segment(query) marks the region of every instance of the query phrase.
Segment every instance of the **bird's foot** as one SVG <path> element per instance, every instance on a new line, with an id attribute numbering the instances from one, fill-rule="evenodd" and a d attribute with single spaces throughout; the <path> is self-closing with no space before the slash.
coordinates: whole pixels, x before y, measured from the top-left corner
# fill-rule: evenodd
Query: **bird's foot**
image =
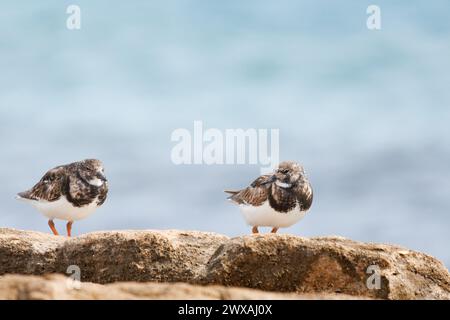
<path id="1" fill-rule="evenodd" d="M 59 235 L 58 231 L 57 231 L 54 223 L 53 220 L 49 220 L 48 223 L 48 224 L 54 235 Z"/>
<path id="2" fill-rule="evenodd" d="M 258 234 L 259 233 L 258 226 L 254 226 L 252 229 L 252 233 L 254 234 Z"/>
<path id="3" fill-rule="evenodd" d="M 273 229 L 272 227 L 271 233 L 277 233 L 277 232 L 279 228 L 274 227 Z"/>
<path id="4" fill-rule="evenodd" d="M 73 221 L 69 221 L 66 226 L 67 232 L 67 236 L 70 237 L 71 237 L 71 233 Z"/>

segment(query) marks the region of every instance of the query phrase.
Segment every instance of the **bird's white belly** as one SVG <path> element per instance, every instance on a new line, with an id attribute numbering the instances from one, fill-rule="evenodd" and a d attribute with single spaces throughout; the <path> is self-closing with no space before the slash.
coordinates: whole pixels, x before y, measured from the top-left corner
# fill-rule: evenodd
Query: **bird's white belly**
<path id="1" fill-rule="evenodd" d="M 31 201 L 32 205 L 45 216 L 51 219 L 58 219 L 70 221 L 74 221 L 79 220 L 85 218 L 94 212 L 97 207 L 97 198 L 89 204 L 82 207 L 74 207 L 70 202 L 69 203 L 64 195 L 57 200 L 52 202 L 46 201 Z"/>
<path id="2" fill-rule="evenodd" d="M 241 205 L 240 206 L 241 211 L 246 221 L 250 226 L 275 227 L 279 228 L 283 228 L 291 226 L 301 220 L 305 215 L 307 211 L 300 211 L 298 205 L 292 210 L 288 212 L 278 212 L 271 208 L 268 201 L 265 201 L 261 206 Z"/>

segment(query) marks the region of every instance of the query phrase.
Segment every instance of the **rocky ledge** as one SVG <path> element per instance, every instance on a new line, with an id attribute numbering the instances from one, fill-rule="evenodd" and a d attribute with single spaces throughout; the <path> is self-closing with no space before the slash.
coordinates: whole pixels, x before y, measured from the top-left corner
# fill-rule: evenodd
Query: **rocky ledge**
<path id="1" fill-rule="evenodd" d="M 338 237 L 305 238 L 283 234 L 250 235 L 233 238 L 206 232 L 167 230 L 97 232 L 71 238 L 35 232 L 0 228 L 0 276 L 0 299 L 31 298 L 35 297 L 68 299 L 85 298 L 176 298 L 265 299 L 288 298 L 296 299 L 347 298 L 404 299 L 450 299 L 450 274 L 441 262 L 428 255 L 392 245 L 362 243 Z M 70 274 L 76 270 L 80 273 L 82 283 L 81 290 L 67 292 L 63 284 L 67 281 L 61 276 L 48 274 Z"/>
<path id="2" fill-rule="evenodd" d="M 70 278 L 55 274 L 41 276 L 19 275 L 12 275 L 0 276 L 0 300 L 50 300 L 54 299 L 63 300 L 95 300 L 142 299 L 201 300 L 215 299 L 224 300 L 276 300 L 280 299 L 287 300 L 299 299 L 306 300 L 331 299 L 366 299 L 368 298 L 339 294 L 302 294 L 269 292 L 253 289 L 228 287 L 216 285 L 201 286 L 183 283 L 131 282 L 120 282 L 103 285 L 88 282 L 76 283 Z"/>

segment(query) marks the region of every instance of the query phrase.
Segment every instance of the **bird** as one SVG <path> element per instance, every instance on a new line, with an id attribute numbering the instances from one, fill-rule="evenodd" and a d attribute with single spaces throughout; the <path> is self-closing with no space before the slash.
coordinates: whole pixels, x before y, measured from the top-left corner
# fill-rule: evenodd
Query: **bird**
<path id="1" fill-rule="evenodd" d="M 281 228 L 285 228 L 291 226 L 299 221 L 304 217 L 311 206 L 313 201 L 313 190 L 304 170 L 303 166 L 293 161 L 284 161 L 279 164 L 272 174 L 262 175 L 252 182 L 247 188 L 236 191 L 225 190 L 229 195 L 228 200 L 238 205 L 248 225 L 252 226 L 252 233 L 256 234 L 259 233 L 258 227 L 272 227 L 271 233 L 275 233 Z"/>
<path id="2" fill-rule="evenodd" d="M 82 161 L 74 162 L 69 164 L 58 166 L 45 173 L 38 183 L 28 190 L 17 194 L 17 199 L 29 203 L 45 216 L 49 219 L 48 224 L 54 235 L 59 235 L 54 223 L 54 219 L 59 219 L 67 221 L 66 228 L 68 237 L 71 237 L 72 226 L 73 222 L 85 218 L 90 215 L 106 201 L 108 190 L 108 180 L 106 179 L 103 165 L 101 161 L 96 159 L 87 159 Z"/>

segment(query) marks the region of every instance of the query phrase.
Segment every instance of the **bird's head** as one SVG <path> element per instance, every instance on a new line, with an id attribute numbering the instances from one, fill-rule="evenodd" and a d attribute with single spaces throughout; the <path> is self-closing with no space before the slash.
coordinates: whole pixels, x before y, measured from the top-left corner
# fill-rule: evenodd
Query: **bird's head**
<path id="1" fill-rule="evenodd" d="M 87 173 L 89 177 L 90 175 L 90 179 L 89 183 L 95 185 L 99 186 L 106 182 L 108 182 L 107 181 L 104 170 L 103 164 L 100 160 L 94 159 L 87 159 L 82 161 L 81 162 L 81 166 Z"/>
<path id="2" fill-rule="evenodd" d="M 292 161 L 285 161 L 280 163 L 278 167 L 274 172 L 272 179 L 278 186 L 285 188 L 289 188 L 298 183 L 300 179 L 304 176 L 305 173 L 303 167 L 297 163 Z"/>

